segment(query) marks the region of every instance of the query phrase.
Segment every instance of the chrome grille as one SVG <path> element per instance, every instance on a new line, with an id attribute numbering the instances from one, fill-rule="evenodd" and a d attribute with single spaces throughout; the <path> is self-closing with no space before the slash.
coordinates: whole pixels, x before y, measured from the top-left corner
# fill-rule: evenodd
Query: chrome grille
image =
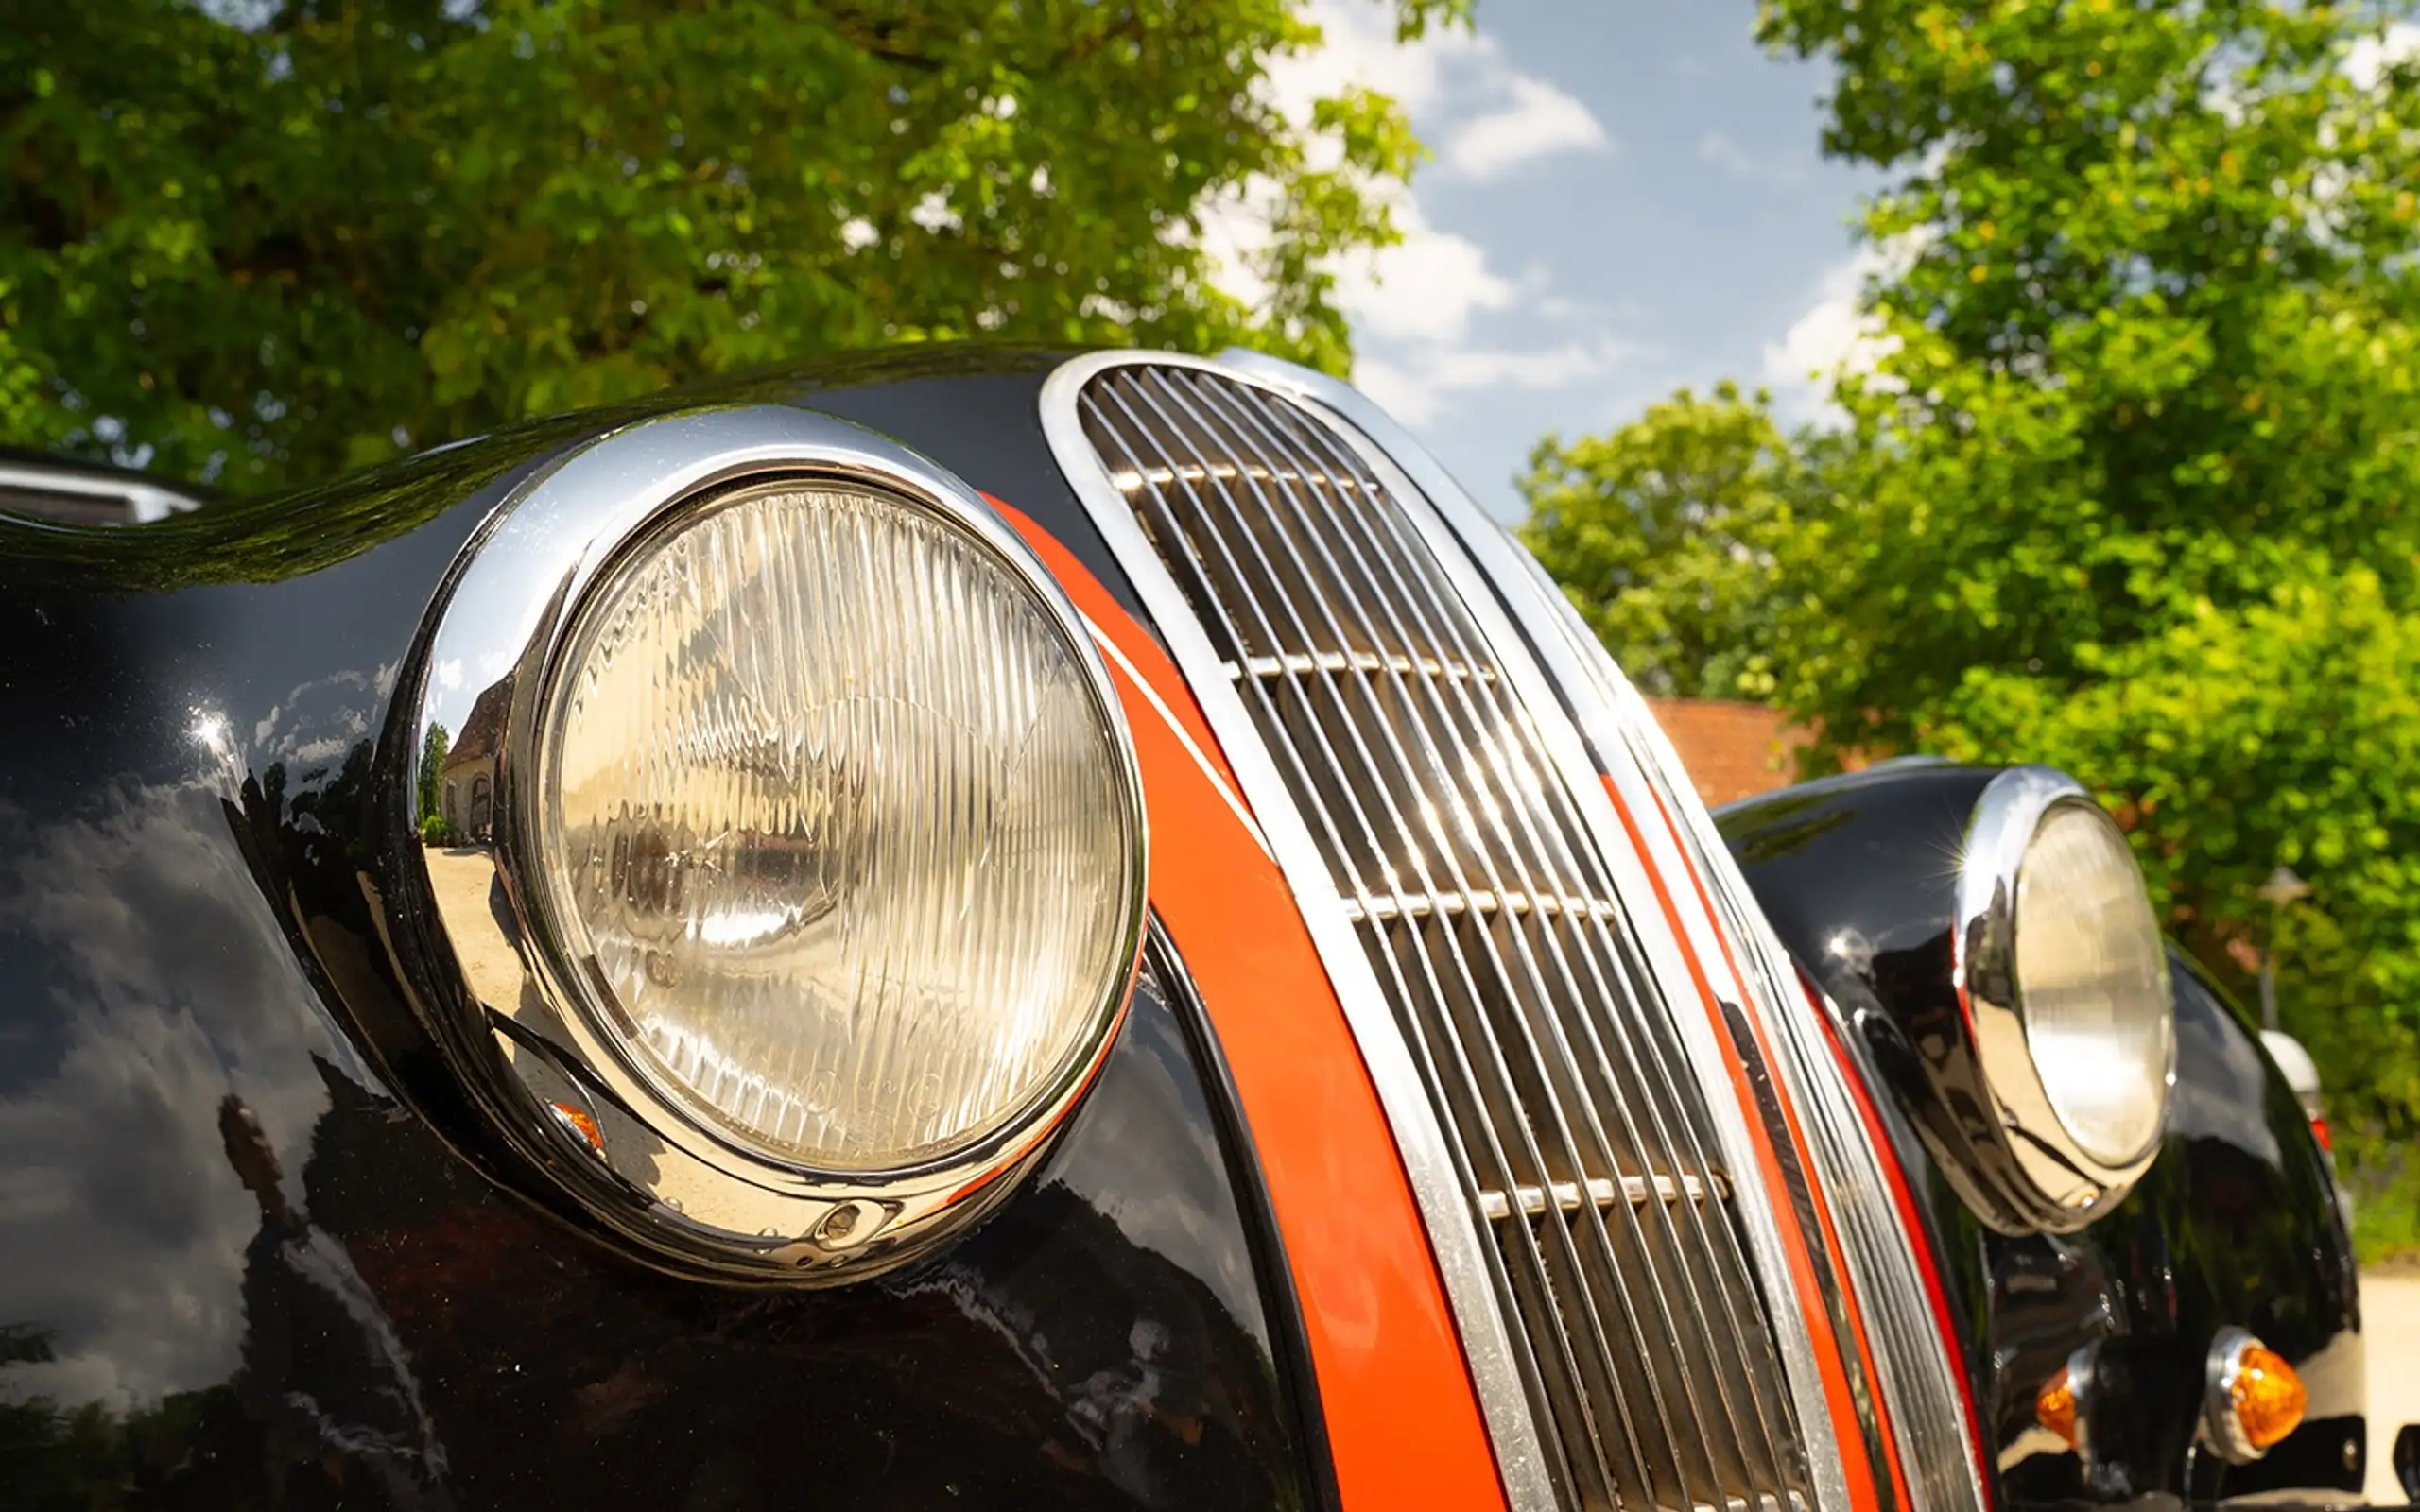
<path id="1" fill-rule="evenodd" d="M 1491 1237 L 1489 1272 L 1559 1500 L 1570 1507 L 1751 1508 L 1813 1504 L 1805 1449 L 1713 1123 L 1669 1009 L 1644 967 L 1610 871 L 1500 659 L 1390 487 L 1337 430 L 1279 394 L 1201 368 L 1130 363 L 1092 376 L 1076 405 L 1084 438 L 1195 613 L 1311 833 L 1443 1127 L 1463 1202 Z"/>
<path id="2" fill-rule="evenodd" d="M 1871 1341 L 1914 1505 L 1929 1512 L 1981 1512 L 1986 1507 L 1971 1425 L 1962 1404 L 1954 1349 L 1936 1328 L 1910 1251 L 1928 1240 L 1902 1226 L 1878 1161 L 1892 1157 L 1863 1137 L 1844 1074 L 1836 1072 L 1818 1004 L 1798 991 L 1794 970 L 1778 941 L 1760 937 L 1744 901 L 1751 897 L 1708 824 L 1687 837 L 1697 866 L 1713 879 L 1712 898 L 1723 933 L 1740 943 L 1759 995 L 1775 1008 L 1786 1057 L 1809 1132 L 1813 1163 L 1823 1176 Z M 1676 758 L 1655 747 L 1659 740 L 1634 739 L 1644 773 L 1674 812 L 1683 812 Z M 1633 730 L 1651 730 L 1642 707 Z"/>
<path id="3" fill-rule="evenodd" d="M 1911 1479 L 1911 1502 L 1926 1512 L 1981 1512 L 1989 1505 L 1973 1422 L 1962 1398 L 1957 1346 L 1931 1325 L 1927 1285 L 1913 1250 L 1929 1240 L 1905 1226 L 1893 1202 L 1881 1162 L 1895 1158 L 1863 1136 L 1845 1073 L 1836 1071 L 1824 1015 L 1838 1012 L 1803 991 L 1789 954 L 1757 913 L 1751 891 L 1645 703 L 1533 559 L 1521 558 L 1551 632 L 1560 629 L 1575 673 L 1566 683 L 1594 693 L 1591 742 L 1609 764 L 1626 760 L 1681 823 L 1680 840 L 1707 882 L 1716 927 L 1738 945 L 1752 986 L 1780 1032 L 1787 1073 L 1808 1117 L 1813 1158 L 1836 1214 L 1852 1284 L 1861 1299 L 1902 1467 Z"/>

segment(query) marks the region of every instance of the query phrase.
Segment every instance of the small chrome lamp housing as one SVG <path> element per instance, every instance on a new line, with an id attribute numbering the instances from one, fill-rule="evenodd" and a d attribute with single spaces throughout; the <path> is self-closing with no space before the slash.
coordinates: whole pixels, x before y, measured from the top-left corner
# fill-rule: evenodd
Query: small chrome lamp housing
<path id="1" fill-rule="evenodd" d="M 2302 1425 L 2309 1402 L 2307 1388 L 2290 1364 L 2244 1329 L 2228 1325 L 2216 1332 L 2206 1355 L 2206 1380 L 2201 1435 L 2221 1461 L 2237 1467 L 2254 1464 Z"/>
<path id="2" fill-rule="evenodd" d="M 2051 1232 L 2078 1228 L 2126 1194 L 2158 1153 L 2174 1071 L 2174 1027 L 2165 944 L 2124 833 L 2076 781 L 2046 766 L 2016 766 L 2001 772 L 1984 788 L 1973 810 L 1957 876 L 1953 953 L 1955 987 L 1974 1062 L 1972 1092 L 1984 1104 L 1967 1128 L 1979 1145 L 1962 1174 L 1991 1187 L 1999 1212 Z"/>
<path id="3" fill-rule="evenodd" d="M 805 1282 L 855 1280 L 914 1258 L 1006 1197 L 1106 1060 L 1142 958 L 1147 835 L 1140 778 L 1119 703 L 1083 620 L 1020 539 L 962 482 L 907 450 L 837 419 L 769 404 L 667 416 L 601 438 L 520 488 L 466 551 L 409 663 L 412 767 L 401 883 L 422 907 L 402 912 L 398 956 L 418 956 L 425 1024 L 479 1110 L 531 1170 L 656 1264 L 719 1280 Z"/>

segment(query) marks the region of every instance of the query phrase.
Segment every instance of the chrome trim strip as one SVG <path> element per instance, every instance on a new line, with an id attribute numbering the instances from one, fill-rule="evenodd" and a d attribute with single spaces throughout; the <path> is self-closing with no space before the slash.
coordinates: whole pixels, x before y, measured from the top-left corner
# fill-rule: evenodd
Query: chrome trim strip
<path id="1" fill-rule="evenodd" d="M 0 507 L 11 491 L 32 494 L 47 493 L 122 501 L 129 510 L 129 524 L 148 524 L 200 507 L 201 500 L 159 485 L 138 480 L 92 474 L 61 468 L 56 470 L 36 465 L 0 462 Z"/>
<path id="2" fill-rule="evenodd" d="M 1141 965 L 1148 918 L 1148 814 L 1124 709 L 1088 624 L 1023 539 L 967 484 L 910 450 L 844 420 L 780 404 L 704 408 L 650 419 L 586 441 L 523 484 L 481 526 L 426 615 L 400 698 L 413 712 L 401 831 L 390 842 L 424 928 L 408 966 L 445 986 L 428 1017 L 431 1032 L 491 1119 L 513 1143 L 596 1217 L 662 1256 L 730 1280 L 846 1280 L 902 1262 L 996 1204 L 1079 1102 L 1113 1046 Z M 598 1023 L 550 914 L 537 862 L 542 708 L 583 600 L 625 546 L 736 486 L 793 481 L 865 489 L 942 520 L 994 555 L 1050 617 L 1080 669 L 1117 761 L 1116 783 L 1135 839 L 1132 872 L 1119 903 L 1125 971 L 1101 985 L 1085 1048 L 1008 1126 L 942 1160 L 898 1171 L 833 1174 L 782 1161 L 718 1135 L 657 1089 Z M 475 709 L 493 697 L 501 705 L 492 772 L 493 838 L 482 854 L 434 861 L 419 835 L 424 735 L 447 706 Z M 475 698 L 440 684 L 432 670 L 451 666 L 488 683 Z M 444 867 L 477 868 L 469 879 L 437 880 Z"/>
<path id="3" fill-rule="evenodd" d="M 1481 570 L 1506 588 L 1506 599 L 1520 606 L 1517 585 L 1535 582 L 1528 556 L 1407 432 L 1357 390 L 1333 378 L 1263 354 L 1233 351 L 1221 355 L 1225 368 L 1267 382 L 1336 422 L 1379 473 L 1391 482 L 1491 642 L 1519 645 L 1543 665 L 1544 680 L 1531 680 L 1525 655 L 1507 658 L 1508 673 L 1576 796 L 1598 849 L 1625 896 L 1652 896 L 1646 858 L 1634 853 L 1588 751 L 1595 746 L 1637 812 L 1647 812 L 1644 774 L 1623 758 L 1627 747 L 1606 742 L 1595 698 L 1572 697 L 1587 727 L 1584 731 L 1550 715 L 1566 706 L 1554 685 L 1586 691 L 1593 683 L 1563 634 L 1518 634 Z M 1781 1280 L 1789 1274 L 1776 1215 L 1770 1202 L 1739 1204 L 1804 1436 L 1819 1508 L 1845 1509 L 1850 1502 L 1838 1447 L 1839 1431 L 1824 1392 L 1811 1336 L 1794 1292 Z M 1697 1012 L 1672 1013 L 1712 1118 L 1726 1166 L 1735 1172 L 1757 1169 L 1749 1129 L 1711 1023 Z M 1634 919 L 1652 971 L 1666 984 L 1690 981 L 1679 941 L 1651 909 Z M 1679 857 L 1642 821 L 1657 869 L 1677 877 Z M 1523 620 L 1538 630 L 1533 613 Z"/>
<path id="4" fill-rule="evenodd" d="M 1115 444 L 1188 444 L 1178 433 L 1151 438 L 1152 422 L 1172 427 L 1178 414 L 1209 430 L 1200 438 L 1239 449 L 1259 465 L 1187 468 L 1170 476 L 1238 480 L 1245 488 L 1184 486 L 1183 494 L 1200 511 L 1189 522 L 1174 514 L 1170 490 L 1141 477 L 1131 487 L 1115 475 L 1142 518 L 1157 512 L 1178 536 L 1153 536 L 1165 551 L 1181 540 L 1190 567 L 1209 575 L 1192 587 L 1193 608 L 1216 634 L 1214 616 L 1224 621 L 1230 641 L 1351 644 L 1357 634 L 1420 644 L 1399 611 L 1423 607 L 1450 620 L 1461 608 L 1442 602 L 1402 537 L 1412 529 L 1391 500 L 1374 504 L 1365 519 L 1335 504 L 1342 490 L 1322 493 L 1314 481 L 1345 482 L 1318 454 L 1350 455 L 1323 422 L 1277 394 L 1230 378 L 1149 363 L 1094 381 L 1079 406 L 1098 449 L 1114 409 L 1141 431 Z M 1295 787 L 1294 801 L 1326 830 L 1331 870 L 1368 909 L 1386 892 L 1403 903 L 1401 865 L 1427 885 L 1503 887 L 1502 856 L 1490 846 L 1443 842 L 1415 807 L 1425 799 L 1479 804 L 1471 816 L 1500 844 L 1512 813 L 1464 779 L 1445 779 L 1439 765 L 1468 774 L 1478 756 L 1468 744 L 1471 732 L 1430 722 L 1444 712 L 1440 689 L 1383 663 L 1374 683 L 1408 704 L 1389 716 L 1371 710 L 1330 730 L 1305 696 L 1313 686 L 1332 699 L 1351 697 L 1352 681 L 1323 671 L 1283 702 L 1262 682 L 1251 688 L 1269 720 L 1263 737 L 1299 769 L 1307 755 L 1339 777 L 1357 765 L 1431 773 L 1413 795 L 1348 780 L 1332 795 Z M 1668 1420 L 1660 1439 L 1640 1439 L 1637 1416 L 1621 1398 L 1622 1346 L 1642 1340 L 1640 1311 L 1625 1284 L 1599 1209 L 1588 1208 L 1577 1233 L 1561 1221 L 1534 1231 L 1524 1226 L 1509 1246 L 1512 1268 L 1493 1276 L 1526 1332 L 1531 1354 L 1515 1363 L 1543 1372 L 1531 1384 L 1533 1405 L 1564 1391 L 1572 1412 L 1549 1409 L 1587 1435 L 1585 1445 L 1548 1437 L 1547 1448 L 1564 1450 L 1564 1470 L 1576 1481 L 1593 1470 L 1618 1495 L 1625 1476 L 1639 1476 L 1636 1492 L 1645 1502 L 1661 1503 L 1652 1477 L 1665 1469 L 1685 1483 L 1686 1473 L 1668 1453 L 1660 1467 L 1648 1463 L 1649 1444 L 1677 1451 Z M 1476 1005 L 1494 989 L 1515 995 L 1524 977 L 1538 988 L 1535 961 L 1521 933 L 1500 941 L 1493 933 L 1470 940 L 1409 930 L 1374 954 L 1422 1068 L 1466 1180 L 1482 1156 L 1493 1174 L 1542 1169 L 1553 1156 L 1582 1165 L 1588 1158 L 1552 1089 L 1515 1097 L 1530 1116 L 1457 1121 L 1449 1111 L 1452 1084 L 1475 1092 L 1495 1079 L 1509 1092 L 1526 1068 L 1549 1076 L 1556 1056 L 1543 1048 L 1539 1025 L 1513 1017 L 1498 1024 L 1483 1014 L 1463 1032 L 1440 1020 L 1429 1034 L 1417 1027 L 1422 988 Z M 1605 1418 L 1584 1407 L 1591 1372 L 1610 1388 L 1622 1444 L 1609 1445 Z M 1393 590 L 1382 628 L 1366 595 L 1384 574 Z M 1227 527 L 1263 573 L 1293 574 L 1254 582 L 1232 553 Z M 1606 1293 L 1584 1280 L 1591 1260 L 1611 1264 Z M 1248 493 L 1273 534 L 1261 540 L 1241 495 Z M 1306 728 L 1288 730 L 1285 701 L 1312 719 Z M 1288 439 L 1288 412 L 1319 434 Z M 1257 624 L 1239 622 L 1230 605 L 1247 607 Z M 1506 957 L 1509 943 L 1526 970 L 1515 972 Z M 1599 1159 L 1615 1160 L 1593 1125 Z M 1647 1357 L 1633 1357 L 1631 1369 L 1652 1371 Z M 1558 1265 L 1567 1284 L 1553 1285 Z M 1428 642 L 1444 654 L 1448 640 Z M 1669 1410 L 1656 1398 L 1658 1419 Z M 1178 378 L 1195 385 L 1188 397 Z"/>
<path id="5" fill-rule="evenodd" d="M 1841 1225 L 1843 1249 L 1864 1313 L 1901 1465 L 1916 1487 L 1921 1512 L 1982 1512 L 1988 1505 L 1962 1387 L 1952 1376 L 1954 1345 L 1907 1322 L 1931 1316 L 1913 1246 L 1927 1240 L 1907 1230 L 1894 1205 L 1884 1200 L 1883 1153 L 1853 1129 L 1855 1116 L 1820 1037 L 1825 1032 L 1806 1011 L 1793 963 L 1767 923 L 1703 804 L 1684 780 L 1682 764 L 1640 696 L 1570 608 L 1559 590 L 1533 562 L 1530 569 L 1542 635 L 1557 626 L 1599 693 L 1591 721 L 1609 727 L 1592 738 L 1612 741 L 1638 778 L 1663 792 L 1704 876 L 1723 930 L 1742 945 L 1754 993 L 1785 1053 L 1785 1063 L 1774 1070 L 1815 1130 L 1815 1170 Z M 1945 1435 L 1961 1446 L 1956 1456 L 1938 1452 Z"/>
<path id="6" fill-rule="evenodd" d="M 1381 1100 L 1435 1254 L 1509 1501 L 1523 1512 L 1551 1512 L 1557 1505 L 1544 1451 L 1513 1358 L 1511 1337 L 1489 1279 L 1488 1237 L 1461 1191 L 1445 1135 L 1322 855 L 1215 646 L 1084 434 L 1077 404 L 1087 382 L 1110 369 L 1141 361 L 1228 372 L 1214 361 L 1124 351 L 1091 354 L 1070 360 L 1046 378 L 1039 403 L 1046 436 L 1063 473 L 1127 576 L 1191 689 L 1288 883 Z"/>
<path id="7" fill-rule="evenodd" d="M 1220 663 L 1231 679 L 1290 676 L 1346 671 L 1421 675 L 1461 680 L 1476 678 L 1480 681 L 1494 681 L 1495 673 L 1436 659 L 1361 652 L 1324 652 L 1309 655 L 1253 656 L 1240 667 L 1231 661 Z"/>
<path id="8" fill-rule="evenodd" d="M 1447 892 L 1410 890 L 1387 898 L 1373 898 L 1367 904 L 1358 900 L 1347 900 L 1348 913 L 1356 919 L 1389 919 L 1469 912 L 1491 914 L 1499 912 L 1585 915 L 1599 919 L 1614 919 L 1621 913 L 1617 905 L 1606 900 L 1519 890 L 1476 888 Z"/>

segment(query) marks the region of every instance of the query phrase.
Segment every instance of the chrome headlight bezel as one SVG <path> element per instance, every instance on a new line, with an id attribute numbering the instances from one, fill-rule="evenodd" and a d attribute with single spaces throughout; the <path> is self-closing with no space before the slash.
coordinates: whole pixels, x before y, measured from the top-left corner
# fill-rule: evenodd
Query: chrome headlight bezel
<path id="1" fill-rule="evenodd" d="M 2164 1052 L 2154 1083 L 2160 1105 L 2151 1137 L 2129 1157 L 2114 1160 L 2093 1151 L 2070 1130 L 2058 1110 L 2031 1037 L 2017 959 L 2019 882 L 2029 852 L 2047 820 L 2060 813 L 2088 814 L 2121 850 L 2126 843 L 2116 823 L 2077 781 L 2051 768 L 2030 765 L 2006 768 L 1986 784 L 1974 808 L 1956 875 L 1953 980 L 1977 1071 L 1975 1090 L 1989 1101 L 1989 1132 L 1996 1148 L 1979 1153 L 1987 1164 L 2006 1174 L 2003 1193 L 2038 1228 L 2068 1231 L 2096 1217 L 2131 1190 L 2155 1160 L 2163 1144 L 2166 1106 L 2174 1082 L 2173 1001 L 2163 941 L 2145 903 L 2159 968 L 2157 1012 Z"/>
<path id="2" fill-rule="evenodd" d="M 447 668 L 505 688 L 493 761 L 493 883 L 484 898 L 438 885 L 419 837 L 419 771 L 406 783 L 404 879 L 432 924 L 422 939 L 441 995 L 428 1025 L 477 1104 L 510 1143 L 593 1215 L 674 1265 L 733 1280 L 853 1280 L 917 1256 L 999 1200 L 1072 1112 L 1110 1053 L 1140 968 L 1147 919 L 1148 831 L 1139 769 L 1115 686 L 1084 620 L 1030 549 L 980 495 L 931 462 L 855 424 L 809 411 L 767 405 L 698 411 L 642 422 L 595 441 L 516 490 L 473 541 L 432 611 L 406 675 L 416 680 L 409 741 L 415 769 Z M 785 1162 L 711 1127 L 596 1022 L 549 886 L 543 883 L 543 750 L 550 693 L 586 605 L 630 551 L 742 489 L 783 480 L 869 492 L 930 515 L 976 544 L 1034 597 L 1078 666 L 1111 748 L 1132 855 L 1116 919 L 1123 969 L 1090 1008 L 1085 1051 L 1011 1123 L 940 1159 L 881 1171 L 822 1172 Z"/>

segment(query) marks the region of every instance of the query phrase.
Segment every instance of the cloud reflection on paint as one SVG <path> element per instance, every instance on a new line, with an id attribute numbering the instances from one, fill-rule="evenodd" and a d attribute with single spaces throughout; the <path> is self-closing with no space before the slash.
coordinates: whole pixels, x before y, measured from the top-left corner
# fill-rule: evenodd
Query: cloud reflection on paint
<path id="1" fill-rule="evenodd" d="M 328 1098 L 313 1057 L 350 1067 L 351 1052 L 333 1035 L 309 985 L 233 843 L 217 793 L 200 782 L 123 789 L 93 815 L 42 823 L 13 805 L 0 811 L 0 915 L 17 921 L 0 952 L 15 1005 L 0 1015 L 0 1146 L 10 1153 L 0 1185 L 0 1321 L 46 1331 L 53 1359 L 11 1367 L 0 1383 L 6 1394 L 129 1406 L 223 1381 L 237 1366 L 243 1322 L 239 1294 L 244 1250 L 259 1225 L 259 1209 L 226 1164 L 213 1117 L 227 1092 L 243 1097 L 295 1173 Z"/>

